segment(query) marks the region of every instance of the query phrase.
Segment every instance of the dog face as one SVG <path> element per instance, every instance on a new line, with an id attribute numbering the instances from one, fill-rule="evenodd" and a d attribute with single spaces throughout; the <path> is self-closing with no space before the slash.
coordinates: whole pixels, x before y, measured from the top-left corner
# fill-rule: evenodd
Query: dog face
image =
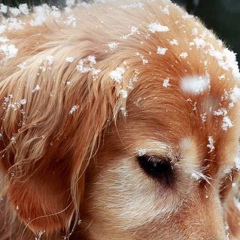
<path id="1" fill-rule="evenodd" d="M 38 24 L 40 19 L 30 16 L 21 19 L 24 28 L 15 32 L 11 31 L 11 22 L 6 20 L 3 35 L 9 39 L 1 50 L 1 135 L 2 159 L 0 163 L 3 185 L 1 207 L 3 219 L 2 236 L 32 240 L 31 232 L 43 239 L 60 239 L 62 235 L 71 239 L 101 240 L 106 239 L 148 239 L 222 239 L 239 237 L 239 212 L 234 201 L 234 195 L 237 190 L 239 162 L 238 157 L 240 127 L 239 108 L 239 73 L 234 54 L 227 50 L 220 41 L 197 20 L 186 14 L 182 9 L 168 1 L 150 1 L 97 4 L 78 7 L 70 13 L 51 12 L 43 26 Z M 18 49 L 17 57 L 13 58 L 14 48 Z M 3 225 L 11 221 L 11 227 Z"/>

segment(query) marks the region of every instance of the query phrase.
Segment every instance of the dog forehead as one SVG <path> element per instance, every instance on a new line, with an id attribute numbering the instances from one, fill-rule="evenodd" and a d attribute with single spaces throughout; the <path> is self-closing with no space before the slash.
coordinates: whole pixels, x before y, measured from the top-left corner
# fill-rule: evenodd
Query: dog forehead
<path id="1" fill-rule="evenodd" d="M 221 70 L 219 74 L 225 74 L 225 79 L 219 79 L 218 74 L 193 74 L 192 76 L 187 75 L 180 77 L 172 76 L 172 81 L 163 77 L 152 79 L 144 83 L 144 87 L 140 84 L 130 99 L 129 110 L 129 117 L 143 126 L 140 134 L 147 134 L 147 136 L 153 135 L 159 137 L 160 141 L 178 145 L 184 139 L 193 139 L 199 147 L 201 158 L 208 158 L 208 153 L 217 154 L 226 162 L 229 157 L 231 150 L 235 155 L 238 142 L 239 134 L 239 104 L 240 90 L 238 81 L 235 80 L 231 73 Z M 226 148 L 231 149 L 227 157 Z"/>

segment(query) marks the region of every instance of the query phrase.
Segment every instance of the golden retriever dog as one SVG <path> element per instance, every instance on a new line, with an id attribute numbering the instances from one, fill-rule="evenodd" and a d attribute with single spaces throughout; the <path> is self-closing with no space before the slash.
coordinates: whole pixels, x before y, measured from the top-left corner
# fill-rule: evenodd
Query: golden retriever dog
<path id="1" fill-rule="evenodd" d="M 195 18 L 187 14 L 183 9 L 167 0 L 134 0 L 87 4 L 80 3 L 74 8 L 68 7 L 63 11 L 45 6 L 37 7 L 31 15 L 21 6 L 22 16 L 1 18 L 0 71 L 0 149 L 1 153 L 0 168 L 1 193 L 0 202 L 0 240 L 58 240 L 62 239 L 81 240 L 214 240 L 237 239 L 240 235 L 240 220 L 238 196 L 238 187 L 240 120 L 239 108 L 240 90 L 239 86 L 240 76 L 234 54 Z"/>

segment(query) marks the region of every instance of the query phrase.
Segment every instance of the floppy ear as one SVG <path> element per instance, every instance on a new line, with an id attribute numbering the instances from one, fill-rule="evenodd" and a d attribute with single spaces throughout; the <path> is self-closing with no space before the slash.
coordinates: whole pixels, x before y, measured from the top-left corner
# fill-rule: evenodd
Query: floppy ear
<path id="1" fill-rule="evenodd" d="M 121 106 L 117 101 L 119 97 L 115 86 L 106 77 L 104 66 L 104 55 L 99 61 L 99 65 L 102 69 L 101 72 L 94 68 L 96 64 L 94 57 L 90 55 L 90 47 L 86 45 L 78 46 L 69 45 L 59 41 L 51 44 L 46 44 L 36 55 L 25 60 L 25 68 L 14 72 L 0 82 L 0 107 L 1 139 L 0 145 L 2 158 L 0 167 L 7 177 L 5 194 L 14 208 L 19 219 L 35 232 L 40 231 L 52 232 L 69 228 L 72 217 L 78 215 L 79 207 L 84 187 L 84 172 L 91 156 L 97 148 L 98 140 L 104 127 Z M 67 61 L 67 57 L 73 57 Z M 99 56 L 95 55 L 97 61 Z M 76 48 L 80 49 L 77 53 Z"/>

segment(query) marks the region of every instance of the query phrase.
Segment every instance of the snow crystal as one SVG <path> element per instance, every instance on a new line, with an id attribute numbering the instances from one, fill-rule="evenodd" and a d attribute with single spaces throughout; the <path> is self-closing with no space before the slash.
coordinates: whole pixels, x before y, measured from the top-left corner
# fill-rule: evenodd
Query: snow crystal
<path id="1" fill-rule="evenodd" d="M 133 26 L 131 28 L 131 32 L 128 34 L 123 36 L 123 37 L 121 38 L 126 39 L 131 36 L 135 34 L 139 34 L 139 31 L 137 27 Z"/>
<path id="2" fill-rule="evenodd" d="M 51 15 L 56 19 L 60 18 L 61 16 L 60 10 L 55 6 L 53 6 L 52 9 Z"/>
<path id="3" fill-rule="evenodd" d="M 125 107 L 121 107 L 120 109 L 122 114 L 123 114 L 124 117 L 128 116 L 127 115 L 127 111 Z"/>
<path id="4" fill-rule="evenodd" d="M 91 55 L 86 58 L 80 60 L 76 68 L 77 68 L 78 71 L 82 73 L 86 73 L 91 71 L 95 68 L 92 67 L 96 64 L 96 60 L 95 56 L 91 56 Z"/>
<path id="5" fill-rule="evenodd" d="M 12 45 L 3 44 L 1 45 L 0 46 L 0 52 L 2 51 L 4 53 L 5 57 L 5 59 L 8 59 L 13 58 L 17 56 L 18 50 L 15 46 L 16 45 L 10 44 Z"/>
<path id="6" fill-rule="evenodd" d="M 115 42 L 112 42 L 108 44 L 108 45 L 110 49 L 111 50 L 115 50 L 118 46 L 119 44 Z"/>
<path id="7" fill-rule="evenodd" d="M 143 148 L 138 148 L 137 151 L 139 156 L 143 156 L 147 153 L 147 149 Z"/>
<path id="8" fill-rule="evenodd" d="M 76 19 L 73 15 L 69 15 L 71 16 L 68 16 L 66 23 L 65 21 L 66 26 L 72 26 L 74 29 L 77 25 Z"/>
<path id="9" fill-rule="evenodd" d="M 141 53 L 137 52 L 136 51 L 136 55 L 141 57 L 143 65 L 147 64 L 148 62 L 148 60 L 144 58 L 144 57 Z"/>
<path id="10" fill-rule="evenodd" d="M 229 97 L 232 102 L 228 105 L 231 105 L 228 107 L 233 107 L 235 103 L 237 103 L 240 98 L 240 88 L 239 88 L 235 86 L 232 90 Z"/>
<path id="11" fill-rule="evenodd" d="M 137 3 L 127 4 L 129 5 L 125 4 L 127 5 L 123 5 L 119 6 L 123 9 L 134 8 L 139 8 L 143 9 L 144 8 L 144 4 L 140 2 L 135 2 Z"/>
<path id="12" fill-rule="evenodd" d="M 47 19 L 47 17 L 51 9 L 48 5 L 44 4 L 40 6 L 34 8 L 34 12 L 35 14 L 34 19 L 29 22 L 30 25 L 33 26 L 39 26 L 43 24 Z"/>
<path id="13" fill-rule="evenodd" d="M 157 54 L 164 55 L 165 55 L 166 51 L 167 53 L 168 48 L 166 48 L 158 47 L 157 50 Z"/>
<path id="14" fill-rule="evenodd" d="M 169 6 L 165 6 L 164 8 L 160 6 L 161 7 L 159 7 L 163 14 L 169 15 L 170 14 L 169 10 Z"/>
<path id="15" fill-rule="evenodd" d="M 21 69 L 25 69 L 27 64 L 26 62 L 23 62 L 21 63 L 17 66 Z"/>
<path id="16" fill-rule="evenodd" d="M 0 37 L 0 42 L 2 43 L 6 43 L 10 40 L 6 37 Z"/>
<path id="17" fill-rule="evenodd" d="M 182 15 L 182 18 L 185 19 L 190 19 L 194 18 L 194 16 L 187 13 L 184 15 Z"/>
<path id="18" fill-rule="evenodd" d="M 123 98 L 127 98 L 128 94 L 128 92 L 126 90 L 122 89 L 118 92 L 122 95 Z"/>
<path id="19" fill-rule="evenodd" d="M 174 39 L 170 41 L 170 44 L 173 45 L 179 45 L 178 41 L 175 39 Z"/>
<path id="20" fill-rule="evenodd" d="M 202 123 L 205 123 L 207 120 L 207 113 L 206 112 L 201 114 L 200 113 L 201 120 L 202 118 Z"/>
<path id="21" fill-rule="evenodd" d="M 19 4 L 19 9 L 21 12 L 22 13 L 25 15 L 29 15 L 29 9 L 27 4 Z"/>
<path id="22" fill-rule="evenodd" d="M 207 176 L 206 176 L 202 173 L 198 171 L 193 171 L 191 174 L 191 178 L 198 181 L 201 179 L 203 179 L 207 182 L 209 182 L 209 180 Z"/>
<path id="23" fill-rule="evenodd" d="M 210 81 L 209 76 L 187 76 L 183 78 L 182 79 L 181 84 L 181 88 L 184 92 L 194 94 L 196 95 L 201 93 L 207 90 L 210 86 Z"/>
<path id="24" fill-rule="evenodd" d="M 224 74 L 220 76 L 219 75 L 218 79 L 221 80 L 225 79 L 225 75 Z"/>
<path id="25" fill-rule="evenodd" d="M 233 75 L 236 79 L 240 79 L 240 74 L 238 64 L 236 59 L 236 55 L 232 50 L 231 52 L 228 48 L 224 49 L 224 53 L 226 58 L 225 65 L 228 67 L 226 68 L 230 68 L 232 69 L 232 73 Z"/>
<path id="26" fill-rule="evenodd" d="M 0 12 L 4 14 L 7 14 L 8 8 L 9 7 L 1 3 L 0 6 Z"/>
<path id="27" fill-rule="evenodd" d="M 219 110 L 213 112 L 213 115 L 218 116 L 226 116 L 227 114 L 227 110 L 225 108 L 222 108 L 218 109 Z"/>
<path id="28" fill-rule="evenodd" d="M 152 33 L 159 32 L 168 32 L 169 30 L 170 29 L 166 26 L 164 26 L 159 23 L 155 22 L 156 23 L 152 23 L 148 25 L 148 30 L 152 32 Z"/>
<path id="29" fill-rule="evenodd" d="M 7 29 L 9 31 L 23 29 L 23 28 L 25 24 L 24 22 L 17 18 L 9 17 L 11 18 L 5 18 L 2 22 L 2 24 L 0 24 L 0 33 L 1 33 Z"/>
<path id="30" fill-rule="evenodd" d="M 9 10 L 11 14 L 15 17 L 16 17 L 21 14 L 20 10 L 17 8 L 10 7 Z"/>
<path id="31" fill-rule="evenodd" d="M 179 55 L 181 58 L 187 58 L 188 54 L 187 52 L 184 52 Z"/>
<path id="32" fill-rule="evenodd" d="M 27 100 L 26 99 L 22 99 L 20 102 L 21 105 L 25 105 L 27 102 Z"/>
<path id="33" fill-rule="evenodd" d="M 69 112 L 69 114 L 73 114 L 79 107 L 79 105 L 74 105 Z"/>
<path id="34" fill-rule="evenodd" d="M 166 88 L 171 86 L 170 82 L 169 84 L 170 78 L 167 78 L 163 80 L 163 87 L 167 87 Z"/>
<path id="35" fill-rule="evenodd" d="M 69 7 L 73 7 L 75 3 L 75 0 L 66 0 L 66 5 Z"/>
<path id="36" fill-rule="evenodd" d="M 48 56 L 44 59 L 46 59 L 48 63 L 48 65 L 52 65 L 54 62 L 54 56 Z"/>
<path id="37" fill-rule="evenodd" d="M 125 73 L 125 69 L 123 67 L 119 67 L 117 68 L 116 69 L 116 70 L 110 72 L 110 78 L 118 83 L 122 82 L 124 73 Z"/>
<path id="38" fill-rule="evenodd" d="M 228 116 L 224 116 L 223 119 L 222 129 L 225 131 L 226 131 L 230 128 L 234 126 L 233 125 L 229 117 Z"/>
<path id="39" fill-rule="evenodd" d="M 198 29 L 197 28 L 193 28 L 192 31 L 192 35 L 198 35 Z"/>
<path id="40" fill-rule="evenodd" d="M 67 56 L 66 61 L 70 63 L 74 62 L 74 58 L 72 57 L 68 57 Z"/>
<path id="41" fill-rule="evenodd" d="M 209 144 L 207 144 L 207 147 L 211 150 L 207 153 L 209 153 L 213 152 L 215 148 L 214 145 L 214 141 L 212 136 L 209 136 L 208 138 Z"/>
<path id="42" fill-rule="evenodd" d="M 98 77 L 97 75 L 102 71 L 99 69 L 95 69 L 93 68 L 91 72 L 94 78 L 95 81 Z"/>
<path id="43" fill-rule="evenodd" d="M 205 39 L 200 38 L 197 38 L 193 39 L 193 41 L 195 44 L 197 48 L 202 48 L 206 47 L 207 44 L 206 43 L 204 40 Z"/>
<path id="44" fill-rule="evenodd" d="M 40 87 L 37 83 L 36 87 L 32 90 L 32 94 L 33 93 L 40 90 Z"/>
<path id="45" fill-rule="evenodd" d="M 196 173 L 191 173 L 191 178 L 195 179 L 196 180 L 200 180 L 202 178 Z"/>

